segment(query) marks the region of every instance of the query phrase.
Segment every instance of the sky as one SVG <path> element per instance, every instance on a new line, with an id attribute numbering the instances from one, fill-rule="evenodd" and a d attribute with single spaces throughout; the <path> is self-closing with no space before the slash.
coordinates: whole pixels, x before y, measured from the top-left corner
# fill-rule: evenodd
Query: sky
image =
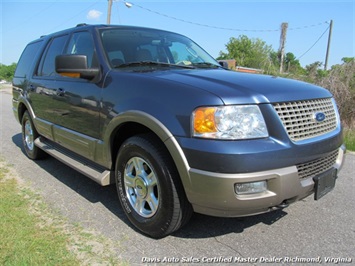
<path id="1" fill-rule="evenodd" d="M 272 1 L 254 0 L 181 0 L 177 1 L 167 0 L 139 0 L 125 1 L 132 5 L 129 9 L 123 0 L 114 0 L 112 7 L 111 24 L 120 25 L 131 25 L 162 29 L 179 33 L 188 37 L 195 41 L 214 57 L 218 57 L 221 51 L 226 52 L 226 45 L 232 37 L 237 38 L 241 35 L 245 35 L 251 39 L 260 39 L 277 51 L 280 45 L 281 23 L 288 23 L 285 51 L 293 53 L 300 62 L 303 67 L 318 61 L 324 64 L 329 36 L 330 20 L 334 21 L 330 41 L 328 68 L 333 65 L 342 63 L 342 57 L 355 57 L 355 0 L 276 0 Z M 95 24 L 106 24 L 107 20 L 108 6 L 108 0 L 1 0 L 0 11 L 1 16 L 0 33 L 0 63 L 8 65 L 18 60 L 27 43 L 44 35 L 65 29 L 73 27 L 80 23 Z"/>

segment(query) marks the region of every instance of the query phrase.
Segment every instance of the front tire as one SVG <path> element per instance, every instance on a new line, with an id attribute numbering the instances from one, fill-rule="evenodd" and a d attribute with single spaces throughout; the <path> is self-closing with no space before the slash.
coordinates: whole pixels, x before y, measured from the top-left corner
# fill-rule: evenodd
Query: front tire
<path id="1" fill-rule="evenodd" d="M 175 166 L 169 154 L 161 142 L 153 134 L 146 134 L 128 138 L 122 145 L 117 155 L 115 176 L 118 194 L 123 209 L 131 223 L 139 230 L 145 234 L 155 238 L 161 238 L 166 236 L 177 230 L 188 221 L 192 213 L 192 208 L 187 199 Z"/>
<path id="2" fill-rule="evenodd" d="M 30 115 L 29 115 L 28 111 L 25 111 L 24 116 L 23 114 L 21 125 L 22 123 L 22 139 L 25 152 L 28 157 L 33 160 L 36 160 L 44 158 L 46 156 L 45 152 L 38 148 L 35 144 L 35 139 L 39 137 L 39 135 L 36 130 Z"/>

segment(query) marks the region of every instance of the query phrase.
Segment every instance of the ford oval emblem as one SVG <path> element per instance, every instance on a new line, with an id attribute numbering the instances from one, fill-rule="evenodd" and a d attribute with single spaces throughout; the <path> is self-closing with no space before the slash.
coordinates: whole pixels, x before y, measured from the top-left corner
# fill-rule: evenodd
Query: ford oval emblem
<path id="1" fill-rule="evenodd" d="M 322 112 L 318 112 L 314 113 L 313 117 L 315 120 L 315 121 L 319 123 L 324 121 L 326 117 L 326 115 Z"/>

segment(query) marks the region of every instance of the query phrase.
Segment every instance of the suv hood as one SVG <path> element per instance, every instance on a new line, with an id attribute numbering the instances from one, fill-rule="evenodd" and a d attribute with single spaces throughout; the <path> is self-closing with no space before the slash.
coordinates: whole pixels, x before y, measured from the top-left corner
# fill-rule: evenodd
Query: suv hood
<path id="1" fill-rule="evenodd" d="M 173 71 L 151 72 L 157 78 L 163 79 L 190 86 L 207 91 L 219 97 L 226 104 L 239 104 L 262 103 L 271 103 L 302 100 L 320 98 L 327 98 L 332 97 L 331 93 L 325 89 L 314 85 L 299 81 L 266 75 L 248 74 L 225 70 L 205 70 L 198 69 L 194 70 L 181 70 Z"/>

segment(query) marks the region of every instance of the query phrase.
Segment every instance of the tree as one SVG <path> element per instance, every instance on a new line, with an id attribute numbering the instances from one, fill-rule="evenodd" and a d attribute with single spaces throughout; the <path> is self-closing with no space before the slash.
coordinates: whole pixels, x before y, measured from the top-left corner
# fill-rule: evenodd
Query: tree
<path id="1" fill-rule="evenodd" d="M 350 63 L 354 61 L 355 61 L 355 57 L 343 57 L 342 60 L 344 63 Z"/>
<path id="2" fill-rule="evenodd" d="M 297 60 L 294 54 L 290 52 L 288 52 L 285 57 L 285 63 L 287 72 L 294 74 L 305 74 L 305 72 L 303 68 L 301 66 L 299 60 Z"/>
<path id="3" fill-rule="evenodd" d="M 218 59 L 236 59 L 237 65 L 246 67 L 262 69 L 269 69 L 273 64 L 270 55 L 273 50 L 272 50 L 271 46 L 266 45 L 266 43 L 260 39 L 249 39 L 246 35 L 241 35 L 237 38 L 231 37 L 229 41 L 226 45 L 227 53 L 221 51 Z"/>
<path id="4" fill-rule="evenodd" d="M 309 79 L 308 81 L 312 83 L 317 83 L 320 77 L 321 79 L 326 73 L 326 71 L 320 69 L 320 67 L 324 64 L 321 62 L 317 61 L 311 64 L 306 66 L 306 70 L 308 79 Z"/>
<path id="5" fill-rule="evenodd" d="M 8 81 L 12 80 L 17 64 L 15 63 L 12 64 L 8 66 L 1 64 L 0 65 L 0 80 L 4 80 Z"/>

